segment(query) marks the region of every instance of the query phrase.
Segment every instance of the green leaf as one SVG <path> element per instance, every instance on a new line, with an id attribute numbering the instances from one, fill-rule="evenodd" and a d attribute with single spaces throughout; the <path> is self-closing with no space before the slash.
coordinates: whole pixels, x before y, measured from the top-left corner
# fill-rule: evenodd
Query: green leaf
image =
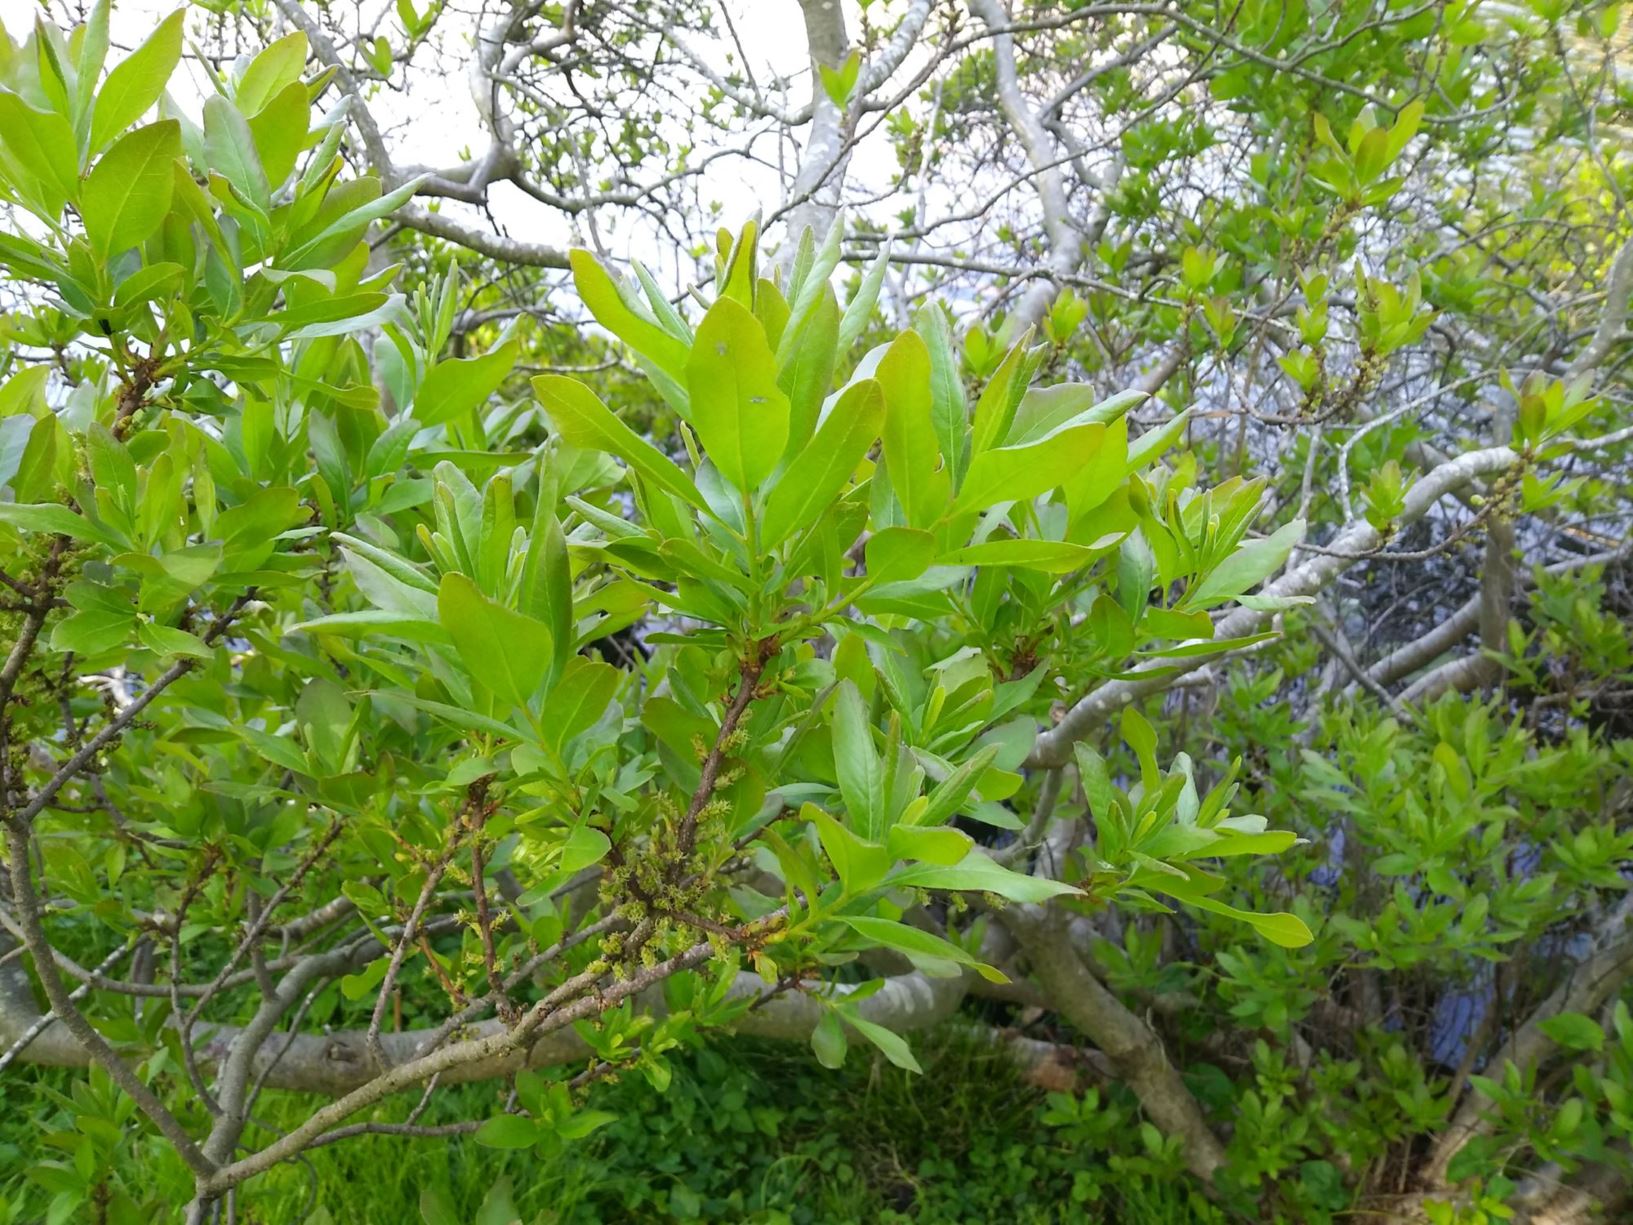
<path id="1" fill-rule="evenodd" d="M 825 1011 L 812 1032 L 811 1047 L 821 1065 L 831 1070 L 842 1068 L 848 1048 L 848 1042 L 838 1017 L 833 1011 Z"/>
<path id="2" fill-rule="evenodd" d="M 962 862 L 973 848 L 973 840 L 961 831 L 949 826 L 924 827 L 902 823 L 892 826 L 887 838 L 887 847 L 891 854 L 898 858 L 940 865 L 952 865 Z"/>
<path id="3" fill-rule="evenodd" d="M 884 835 L 884 769 L 874 745 L 866 706 L 856 685 L 847 679 L 840 682 L 836 690 L 833 723 L 833 751 L 839 786 L 852 825 L 863 838 L 877 843 Z"/>
<path id="4" fill-rule="evenodd" d="M 567 544 L 555 511 L 554 486 L 542 477 L 521 574 L 518 601 L 520 611 L 549 625 L 555 642 L 553 674 L 559 675 L 566 666 L 573 649 L 575 629 L 571 568 Z"/>
<path id="5" fill-rule="evenodd" d="M 889 264 L 890 250 L 888 243 L 883 243 L 877 256 L 864 275 L 855 294 L 847 303 L 837 331 L 836 348 L 841 353 L 848 349 L 870 321 Z"/>
<path id="6" fill-rule="evenodd" d="M 120 282 L 115 292 L 114 302 L 116 307 L 126 307 L 139 303 L 167 297 L 179 288 L 187 272 L 180 264 L 168 262 L 158 262 L 146 265 Z"/>
<path id="7" fill-rule="evenodd" d="M 420 1212 L 424 1225 L 464 1225 L 463 1221 L 444 1192 L 434 1187 L 426 1186 L 421 1189 L 418 1202 Z"/>
<path id="8" fill-rule="evenodd" d="M 1284 948 L 1299 948 L 1309 945 L 1314 938 L 1307 925 L 1295 915 L 1285 912 L 1257 913 L 1230 906 L 1208 895 L 1204 890 L 1209 887 L 1205 881 L 1186 875 L 1172 876 L 1166 873 L 1150 873 L 1144 883 L 1149 889 L 1174 897 L 1188 905 L 1222 915 L 1249 924 L 1270 942 Z"/>
<path id="9" fill-rule="evenodd" d="M 195 658 L 209 659 L 213 653 L 196 635 L 183 630 L 144 621 L 137 626 L 137 636 L 142 645 L 162 656 L 184 655 Z"/>
<path id="10" fill-rule="evenodd" d="M 615 280 L 589 251 L 575 249 L 568 254 L 574 282 L 580 299 L 600 324 L 676 381 L 686 378 L 688 346 L 654 322 L 636 313 L 624 299 Z"/>
<path id="11" fill-rule="evenodd" d="M 1385 166 L 1392 163 L 1399 155 L 1417 132 L 1425 111 L 1425 105 L 1422 100 L 1414 100 L 1401 109 L 1394 124 L 1387 133 L 1384 161 Z"/>
<path id="12" fill-rule="evenodd" d="M 371 223 L 392 213 L 409 201 L 425 178 L 421 176 L 404 183 L 385 195 L 366 199 L 355 207 L 343 209 L 332 215 L 326 211 L 290 237 L 289 246 L 278 259 L 279 268 L 285 270 L 302 270 L 335 260 L 362 236 Z M 351 189 L 345 199 L 364 194 L 369 188 L 378 193 L 379 182 L 369 176 L 342 185 Z"/>
<path id="13" fill-rule="evenodd" d="M 453 726 L 460 727 L 508 740 L 518 740 L 522 737 L 515 727 L 484 715 L 449 704 L 421 698 L 400 690 L 383 691 L 390 700 L 403 703 L 425 712 Z"/>
<path id="14" fill-rule="evenodd" d="M 234 729 L 240 737 L 270 763 L 301 775 L 309 775 L 314 771 L 304 752 L 289 737 L 272 735 L 259 729 L 245 726 L 239 726 Z"/>
<path id="15" fill-rule="evenodd" d="M 896 526 L 886 528 L 871 535 L 864 546 L 866 572 L 876 585 L 908 581 L 922 576 L 936 558 L 935 538 L 930 533 L 921 529 Z"/>
<path id="16" fill-rule="evenodd" d="M 429 371 L 414 398 L 413 416 L 428 427 L 460 418 L 485 402 L 500 386 L 513 369 L 520 351 L 519 343 L 512 341 L 485 355 L 472 358 L 451 358 L 440 361 Z"/>
<path id="17" fill-rule="evenodd" d="M 922 864 L 910 865 L 892 874 L 889 879 L 892 885 L 953 891 L 987 892 L 1020 903 L 1042 902 L 1056 896 L 1078 893 L 1077 889 L 1061 882 L 1014 872 L 999 865 L 979 851 L 972 851 L 962 862 L 949 866 Z"/>
<path id="18" fill-rule="evenodd" d="M 581 822 L 573 827 L 562 844 L 559 859 L 556 865 L 558 871 L 570 874 L 577 872 L 600 861 L 610 850 L 610 840 L 604 832 Z"/>
<path id="19" fill-rule="evenodd" d="M 968 408 L 960 373 L 960 361 L 954 352 L 950 327 L 945 310 L 938 304 L 933 304 L 920 311 L 913 325 L 924 339 L 930 360 L 931 417 L 938 447 L 955 490 L 961 484 L 967 464 L 966 456 Z"/>
<path id="20" fill-rule="evenodd" d="M 861 66 L 861 58 L 858 50 L 853 49 L 837 68 L 822 64 L 818 64 L 821 81 L 826 94 L 835 107 L 843 111 L 847 106 L 859 78 Z"/>
<path id="21" fill-rule="evenodd" d="M 59 504 L 34 504 L 0 503 L 0 521 L 32 531 L 61 534 L 80 541 L 101 543 L 116 547 L 120 543 L 117 537 L 100 525 Z"/>
<path id="22" fill-rule="evenodd" d="M 289 178 L 305 145 L 310 121 L 310 98 L 306 85 L 298 81 L 292 83 L 279 93 L 257 114 L 248 120 L 248 127 L 262 167 L 271 188 L 278 188 Z"/>
<path id="23" fill-rule="evenodd" d="M 107 257 L 143 243 L 159 226 L 170 209 L 174 184 L 173 164 L 181 154 L 180 126 L 176 120 L 166 120 L 138 129 L 121 138 L 101 158 L 87 178 L 79 210 L 94 248 Z"/>
<path id="24" fill-rule="evenodd" d="M 801 809 L 801 819 L 812 822 L 816 826 L 819 839 L 846 892 L 853 894 L 863 893 L 877 885 L 889 872 L 893 860 L 883 847 L 865 842 L 827 813 L 807 802 Z"/>
<path id="25" fill-rule="evenodd" d="M 784 455 L 785 462 L 792 462 L 802 454 L 817 424 L 818 415 L 831 386 L 837 355 L 838 305 L 831 286 L 824 285 L 807 318 L 791 334 L 787 328 L 779 345 L 779 385 L 790 398 L 790 426 L 788 443 Z"/>
<path id="26" fill-rule="evenodd" d="M 561 678 L 554 686 L 543 714 L 544 727 L 552 747 L 557 749 L 598 722 L 611 701 L 622 676 L 620 670 L 604 662 L 575 655 L 568 663 Z"/>
<path id="27" fill-rule="evenodd" d="M 988 541 L 954 550 L 941 558 L 946 564 L 1003 567 L 1017 567 L 1040 570 L 1049 573 L 1068 573 L 1093 561 L 1102 552 L 1086 546 L 1065 542 L 1010 538 Z"/>
<path id="28" fill-rule="evenodd" d="M 1574 1012 L 1561 1012 L 1540 1023 L 1538 1027 L 1542 1033 L 1559 1046 L 1575 1051 L 1602 1051 L 1604 1044 L 1604 1032 L 1593 1019 L 1583 1014 Z"/>
<path id="29" fill-rule="evenodd" d="M 682 499 L 697 509 L 710 514 L 708 505 L 689 477 L 669 459 L 615 416 L 586 385 L 567 376 L 547 375 L 534 378 L 532 383 L 536 396 L 544 405 L 563 440 L 571 446 L 605 452 L 621 459 L 644 478 Z"/>
<path id="30" fill-rule="evenodd" d="M 863 1019 L 853 1013 L 846 1013 L 846 1021 L 865 1038 L 879 1049 L 892 1064 L 905 1070 L 922 1074 L 922 1070 L 905 1039 L 883 1026 Z"/>
<path id="31" fill-rule="evenodd" d="M 270 188 L 246 118 L 231 102 L 217 94 L 206 100 L 203 107 L 205 153 L 211 170 L 218 172 L 253 204 L 264 212 L 270 208 Z"/>
<path id="32" fill-rule="evenodd" d="M 491 1187 L 478 1209 L 473 1225 L 515 1225 L 521 1218 L 515 1207 L 512 1192 L 512 1183 L 510 1177 L 501 1177 Z"/>
<path id="33" fill-rule="evenodd" d="M 518 1115 L 505 1114 L 489 1118 L 474 1134 L 475 1142 L 486 1147 L 507 1150 L 530 1149 L 540 1138 L 541 1130 L 536 1122 Z"/>
<path id="34" fill-rule="evenodd" d="M 74 70 L 77 78 L 73 109 L 76 132 L 82 136 L 88 129 L 88 121 L 93 95 L 105 61 L 109 45 L 109 20 L 111 0 L 94 0 L 89 14 L 83 25 L 74 32 L 79 37 L 79 48 Z"/>
<path id="35" fill-rule="evenodd" d="M 289 629 L 288 633 L 330 634 L 342 637 L 363 639 L 381 636 L 409 641 L 452 645 L 452 638 L 437 622 L 387 610 L 365 610 L 332 614 L 296 624 Z"/>
<path id="36" fill-rule="evenodd" d="M 775 361 L 759 322 L 748 309 L 732 299 L 722 297 L 713 304 L 698 327 L 686 373 L 692 423 L 709 456 L 726 479 L 742 492 L 754 491 L 777 465 L 788 439 L 790 402 L 777 383 Z"/>
<path id="37" fill-rule="evenodd" d="M 306 34 L 296 31 L 268 44 L 246 67 L 234 90 L 234 100 L 239 111 L 246 117 L 255 115 L 277 94 L 299 79 L 306 62 L 308 47 Z"/>
<path id="38" fill-rule="evenodd" d="M 512 706 L 525 706 L 543 683 L 551 666 L 553 645 L 549 626 L 488 600 L 463 574 L 444 574 L 438 594 L 438 613 L 470 675 L 495 695 Z"/>
<path id="39" fill-rule="evenodd" d="M 331 771 L 340 769 L 354 710 L 340 686 L 324 678 L 317 678 L 307 682 L 295 704 L 294 713 L 305 734 L 309 755 Z"/>
<path id="40" fill-rule="evenodd" d="M 876 376 L 885 396 L 885 418 L 882 431 L 883 448 L 889 480 L 912 526 L 923 527 L 938 520 L 947 510 L 950 476 L 938 467 L 938 451 L 932 419 L 930 354 L 917 332 L 906 331 L 893 342 L 879 363 Z"/>
<path id="41" fill-rule="evenodd" d="M 850 385 L 839 397 L 804 454 L 787 468 L 768 497 L 761 525 L 760 545 L 768 549 L 817 522 L 835 501 L 878 436 L 884 412 L 883 400 L 877 381 L 862 380 Z"/>
<path id="42" fill-rule="evenodd" d="M 8 90 L 0 89 L 0 138 L 21 168 L 34 178 L 34 193 L 45 216 L 55 221 L 65 202 L 77 198 L 79 186 L 75 136 L 68 119 L 54 112 L 38 111 Z"/>
<path id="43" fill-rule="evenodd" d="M 1006 975 L 979 960 L 966 950 L 941 937 L 912 926 L 877 916 L 859 915 L 837 915 L 836 919 L 873 943 L 900 951 L 915 960 L 950 961 L 973 969 L 989 982 L 1002 983 L 1009 981 Z"/>
<path id="44" fill-rule="evenodd" d="M 977 456 L 1007 440 L 1032 367 L 1027 346 L 1033 331 L 1029 328 L 1016 344 L 1012 346 L 978 398 L 973 420 L 973 449 Z"/>
<path id="45" fill-rule="evenodd" d="M 57 623 L 50 638 L 52 649 L 86 655 L 93 655 L 125 645 L 128 641 L 135 624 L 133 612 L 89 608 L 75 613 Z"/>
<path id="46" fill-rule="evenodd" d="M 556 1132 L 562 1139 L 571 1141 L 583 1138 L 616 1120 L 618 1116 L 612 1112 L 586 1109 L 577 1111 L 557 1125 Z"/>
<path id="47" fill-rule="evenodd" d="M 983 775 L 996 759 L 1000 745 L 988 743 L 960 765 L 927 796 L 927 806 L 912 819 L 912 823 L 932 830 L 950 820 L 962 810 L 966 801 Z M 930 861 L 940 863 L 939 858 Z"/>
<path id="48" fill-rule="evenodd" d="M 133 124 L 158 102 L 179 60 L 182 48 L 184 9 L 178 9 L 165 18 L 140 47 L 111 70 L 95 98 L 89 145 L 93 151 L 99 150 Z"/>
<path id="49" fill-rule="evenodd" d="M 1003 501 L 1025 501 L 1060 485 L 1092 460 L 1105 437 L 1106 427 L 1096 422 L 1063 427 L 1032 443 L 1020 446 L 996 447 L 976 454 L 952 508 L 954 513 L 987 508 Z"/>
<path id="50" fill-rule="evenodd" d="M 1239 595 L 1258 584 L 1282 565 L 1304 534 L 1305 524 L 1303 520 L 1293 520 L 1268 537 L 1243 543 L 1207 575 L 1190 598 L 1191 603 L 1209 603 L 1222 601 Z"/>

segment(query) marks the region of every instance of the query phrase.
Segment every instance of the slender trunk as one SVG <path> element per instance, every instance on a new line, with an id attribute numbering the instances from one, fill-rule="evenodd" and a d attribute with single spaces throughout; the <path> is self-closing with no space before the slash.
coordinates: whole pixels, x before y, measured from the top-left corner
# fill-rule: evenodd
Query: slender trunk
<path id="1" fill-rule="evenodd" d="M 1225 1161 L 1224 1148 L 1209 1127 L 1197 1102 L 1184 1083 L 1178 1069 L 1169 1062 L 1160 1037 L 1096 978 L 1070 943 L 1060 916 L 1019 907 L 1001 912 L 1002 922 L 1015 936 L 1036 977 L 1056 1009 L 1102 1051 L 1120 1078 L 1132 1088 L 1149 1118 L 1164 1134 L 1180 1138 L 1188 1170 L 1206 1182 Z"/>

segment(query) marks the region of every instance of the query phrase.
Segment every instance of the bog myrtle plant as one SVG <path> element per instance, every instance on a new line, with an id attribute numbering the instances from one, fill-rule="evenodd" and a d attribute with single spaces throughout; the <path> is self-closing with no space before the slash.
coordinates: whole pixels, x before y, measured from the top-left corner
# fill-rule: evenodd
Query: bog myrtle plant
<path id="1" fill-rule="evenodd" d="M 857 357 L 885 268 L 881 260 L 842 304 L 834 288 L 840 231 L 763 267 L 754 224 L 720 236 L 715 280 L 676 306 L 638 264 L 630 280 L 577 251 L 573 284 L 601 327 L 629 347 L 674 431 L 646 438 L 576 377 L 520 378 L 513 335 L 448 356 L 461 282 L 372 264 L 368 236 L 417 186 L 348 173 L 344 103 L 314 118 L 332 73 L 309 76 L 300 32 L 223 71 L 196 111 L 165 94 L 182 48 L 180 13 L 111 67 L 105 2 L 70 34 L 40 24 L 25 44 L 0 47 L 0 188 L 19 223 L 0 238 L 12 298 L 0 394 L 0 575 L 9 647 L 0 670 L 0 763 L 6 882 L 0 893 L 0 1060 L 90 1067 L 71 1134 L 50 1136 L 54 1218 L 182 1205 L 202 1221 L 268 1168 L 362 1131 L 458 1135 L 501 1148 L 549 1150 L 595 1131 L 594 1082 L 633 1073 L 664 1090 L 667 1052 L 710 1029 L 802 1037 L 831 1065 L 859 1040 L 914 1068 L 903 1030 L 944 1013 L 969 981 L 1001 987 L 1016 932 L 1107 902 L 1213 911 L 1281 947 L 1311 940 L 1302 918 L 1227 906 L 1213 860 L 1284 852 L 1295 837 L 1233 810 L 1230 779 L 1207 787 L 1184 755 L 1164 766 L 1156 731 L 1131 707 L 1119 719 L 1136 771 L 1124 778 L 1079 744 L 1075 755 L 1095 838 L 1051 844 L 1061 748 L 1082 733 L 1052 716 L 1097 680 L 1178 667 L 1263 637 L 1216 634 L 1216 609 L 1276 612 L 1300 597 L 1248 594 L 1285 562 L 1302 525 L 1257 534 L 1262 481 L 1203 486 L 1179 442 L 1185 417 L 1137 434 L 1127 416 L 1145 395 L 1032 384 L 1042 351 L 1020 337 L 971 403 L 941 308 Z M 488 1115 L 430 1127 L 368 1118 L 387 1095 L 504 1077 Z M 1153 1116 L 1184 1134 L 1192 1107 L 1174 1075 L 1127 1052 Z M 257 1096 L 283 1087 L 333 1096 L 290 1130 L 255 1123 Z M 143 1151 L 144 1185 L 107 1177 L 120 1145 Z"/>

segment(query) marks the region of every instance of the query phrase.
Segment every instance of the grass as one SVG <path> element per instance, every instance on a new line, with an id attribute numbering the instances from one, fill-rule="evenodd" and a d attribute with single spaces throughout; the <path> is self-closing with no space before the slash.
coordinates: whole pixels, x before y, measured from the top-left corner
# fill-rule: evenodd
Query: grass
<path id="1" fill-rule="evenodd" d="M 1173 1225 L 1203 1220 L 1181 1186 L 1141 1167 L 1138 1155 L 1095 1150 L 1078 1132 L 1049 1125 L 1047 1103 L 994 1049 L 948 1029 L 915 1042 L 925 1074 L 914 1077 L 855 1051 L 839 1073 L 822 1069 L 803 1048 L 747 1042 L 690 1051 L 675 1058 L 673 1081 L 660 1096 L 639 1076 L 597 1088 L 593 1105 L 619 1117 L 593 1136 L 549 1156 L 484 1148 L 469 1140 L 360 1137 L 311 1153 L 307 1161 L 278 1168 L 249 1185 L 239 1203 L 239 1221 L 276 1225 L 412 1225 L 422 1220 L 422 1196 L 445 1203 L 460 1223 L 522 1222 L 721 1221 L 838 1225 L 847 1222 L 1016 1222 L 1094 1221 Z M 65 1073 L 9 1075 L 0 1127 L 0 1195 L 12 1200 L 14 1222 L 42 1220 L 49 1197 L 24 1171 L 42 1129 L 64 1125 L 50 1090 L 67 1091 Z M 445 1089 L 424 1122 L 497 1112 L 504 1085 L 471 1085 Z M 269 1093 L 257 1113 L 270 1126 L 288 1126 L 304 1117 L 317 1099 Z M 515 1213 L 482 1213 L 484 1199 L 499 1180 L 507 1180 Z M 384 1104 L 371 1118 L 399 1121 L 413 1104 L 407 1097 Z M 1139 1139 L 1130 1114 L 1129 1125 L 1095 1130 Z M 140 1185 L 143 1171 L 126 1168 L 121 1181 Z"/>

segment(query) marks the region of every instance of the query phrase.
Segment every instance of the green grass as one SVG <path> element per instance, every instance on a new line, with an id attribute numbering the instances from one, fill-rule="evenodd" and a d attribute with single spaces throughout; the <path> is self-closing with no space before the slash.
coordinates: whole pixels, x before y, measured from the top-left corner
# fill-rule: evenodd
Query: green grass
<path id="1" fill-rule="evenodd" d="M 1140 1165 L 1138 1125 L 1122 1103 L 1107 1104 L 1106 1134 L 1127 1151 L 1099 1151 L 1075 1130 L 1046 1123 L 1046 1103 L 995 1050 L 948 1029 L 915 1042 L 926 1075 L 914 1077 L 855 1051 L 843 1071 L 825 1071 L 801 1048 L 752 1042 L 705 1048 L 677 1056 L 669 1091 L 658 1096 L 641 1076 L 598 1087 L 593 1105 L 617 1113 L 618 1121 L 553 1157 L 486 1149 L 469 1140 L 360 1137 L 311 1153 L 307 1163 L 282 1166 L 245 1187 L 238 1220 L 273 1225 L 417 1225 L 424 1190 L 445 1199 L 460 1221 L 474 1221 L 491 1186 L 508 1177 L 520 1219 L 561 1223 L 683 1220 L 806 1223 L 1095 1221 L 1179 1225 L 1207 1219 L 1179 1185 Z M 14 1221 L 42 1220 L 48 1197 L 23 1174 L 23 1159 L 54 1108 L 43 1087 L 68 1088 L 63 1073 L 10 1075 L 0 1127 L 0 1192 L 21 1209 Z M 425 1122 L 494 1113 L 503 1099 L 504 1085 L 457 1086 L 441 1093 Z M 257 1113 L 266 1124 L 285 1127 L 303 1118 L 316 1099 L 269 1093 Z M 386 1102 L 371 1118 L 404 1118 L 413 1099 Z M 142 1183 L 141 1170 L 121 1170 L 127 1185 Z"/>

